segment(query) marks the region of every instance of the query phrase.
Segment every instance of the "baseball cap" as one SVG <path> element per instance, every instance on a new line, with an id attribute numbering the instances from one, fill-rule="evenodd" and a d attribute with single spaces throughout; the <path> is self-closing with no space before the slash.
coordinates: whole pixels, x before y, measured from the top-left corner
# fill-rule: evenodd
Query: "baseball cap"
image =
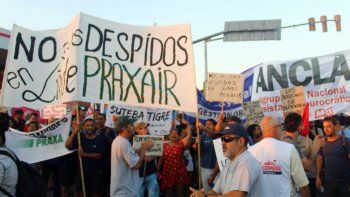
<path id="1" fill-rule="evenodd" d="M 137 120 L 127 116 L 122 116 L 118 118 L 117 123 L 119 128 L 126 127 L 130 124 L 132 124 L 133 125 Z"/>
<path id="2" fill-rule="evenodd" d="M 135 126 L 135 130 L 137 131 L 149 126 L 149 123 L 141 122 L 137 123 Z"/>
<path id="3" fill-rule="evenodd" d="M 235 124 L 231 124 L 233 125 L 227 125 L 229 126 L 225 127 L 223 131 L 218 133 L 219 136 L 230 134 L 231 134 L 243 137 L 247 140 L 249 139 L 248 134 L 245 128 L 241 125 Z"/>

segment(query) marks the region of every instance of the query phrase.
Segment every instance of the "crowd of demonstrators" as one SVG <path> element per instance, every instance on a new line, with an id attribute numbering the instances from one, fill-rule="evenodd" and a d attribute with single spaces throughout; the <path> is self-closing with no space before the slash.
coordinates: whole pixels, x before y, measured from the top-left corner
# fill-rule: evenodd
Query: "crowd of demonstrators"
<path id="1" fill-rule="evenodd" d="M 289 113 L 281 125 L 275 118 L 268 116 L 263 119 L 261 123 L 243 126 L 242 120 L 235 116 L 225 117 L 222 112 L 218 117 L 218 123 L 213 119 L 204 120 L 203 125 L 196 121 L 191 125 L 180 115 L 164 142 L 162 157 L 149 157 L 144 154 L 154 146 L 151 140 L 142 143 L 140 149 L 134 150 L 132 146 L 132 139 L 134 135 L 149 135 L 148 122 L 135 123 L 136 120 L 129 117 L 114 117 L 115 128 L 106 127 L 106 115 L 98 112 L 93 115 L 86 116 L 86 109 L 79 107 L 79 119 L 73 115 L 69 136 L 66 142 L 66 148 L 73 150 L 77 150 L 61 157 L 38 163 L 34 165 L 41 173 L 47 184 L 48 188 L 53 188 L 55 196 L 82 196 L 82 183 L 79 164 L 79 155 L 82 159 L 85 186 L 88 196 L 190 196 L 189 186 L 198 188 L 198 144 L 201 146 L 200 158 L 202 191 L 191 189 L 193 196 L 215 196 L 219 195 L 228 196 L 318 196 L 349 196 L 350 178 L 350 154 L 349 129 L 350 121 L 349 117 L 337 115 L 320 120 L 310 122 L 310 129 L 309 136 L 300 135 L 302 127 L 302 117 L 296 113 Z M 5 146 L 5 133 L 9 126 L 19 131 L 32 132 L 39 130 L 42 126 L 38 122 L 38 114 L 33 113 L 24 121 L 23 111 L 19 109 L 14 111 L 12 118 L 5 113 L 0 113 L 0 150 L 8 150 Z M 14 162 L 4 155 L 0 155 L 0 186 L 13 194 L 16 190 L 18 172 Z M 229 160 L 220 173 L 213 142 L 217 138 L 221 139 L 224 154 Z M 78 145 L 78 134 L 81 139 L 81 146 Z M 198 129 L 200 136 L 195 136 Z"/>

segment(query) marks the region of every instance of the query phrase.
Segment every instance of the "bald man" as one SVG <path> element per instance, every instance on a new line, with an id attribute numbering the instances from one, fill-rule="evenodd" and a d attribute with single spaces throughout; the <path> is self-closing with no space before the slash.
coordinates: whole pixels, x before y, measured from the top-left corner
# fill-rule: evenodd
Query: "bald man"
<path id="1" fill-rule="evenodd" d="M 280 141 L 282 134 L 282 130 L 281 126 L 276 119 L 270 116 L 266 116 L 261 122 L 261 126 L 263 135 L 263 140 L 248 149 L 254 157 L 259 161 L 263 172 L 263 178 L 266 183 L 266 191 L 269 195 L 268 196 L 282 197 L 289 196 L 293 197 L 296 196 L 296 188 L 298 188 L 302 197 L 310 197 L 310 192 L 308 186 L 308 180 L 305 173 L 299 156 L 297 151 L 293 145 Z"/>

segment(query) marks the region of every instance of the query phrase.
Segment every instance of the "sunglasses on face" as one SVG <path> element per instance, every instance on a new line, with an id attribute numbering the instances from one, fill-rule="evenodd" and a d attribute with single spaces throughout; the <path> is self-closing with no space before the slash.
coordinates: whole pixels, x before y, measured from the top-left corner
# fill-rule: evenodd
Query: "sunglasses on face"
<path id="1" fill-rule="evenodd" d="M 237 140 L 241 138 L 240 136 L 236 136 L 234 137 L 221 137 L 221 141 L 227 143 L 231 142 L 235 140 Z"/>

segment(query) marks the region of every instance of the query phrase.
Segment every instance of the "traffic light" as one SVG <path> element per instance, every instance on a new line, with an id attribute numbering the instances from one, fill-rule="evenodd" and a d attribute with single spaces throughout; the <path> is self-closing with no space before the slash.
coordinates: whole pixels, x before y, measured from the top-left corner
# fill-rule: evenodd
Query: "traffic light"
<path id="1" fill-rule="evenodd" d="M 336 31 L 339 31 L 337 32 L 341 31 L 341 16 L 340 15 L 336 15 L 335 14 L 334 19 L 336 26 Z"/>
<path id="2" fill-rule="evenodd" d="M 327 17 L 323 15 L 323 16 L 320 17 L 321 22 L 322 24 L 322 28 L 323 32 L 327 32 Z"/>
<path id="3" fill-rule="evenodd" d="M 310 18 L 308 19 L 309 27 L 309 31 L 315 31 L 316 29 L 315 23 L 315 19 L 314 18 Z"/>

